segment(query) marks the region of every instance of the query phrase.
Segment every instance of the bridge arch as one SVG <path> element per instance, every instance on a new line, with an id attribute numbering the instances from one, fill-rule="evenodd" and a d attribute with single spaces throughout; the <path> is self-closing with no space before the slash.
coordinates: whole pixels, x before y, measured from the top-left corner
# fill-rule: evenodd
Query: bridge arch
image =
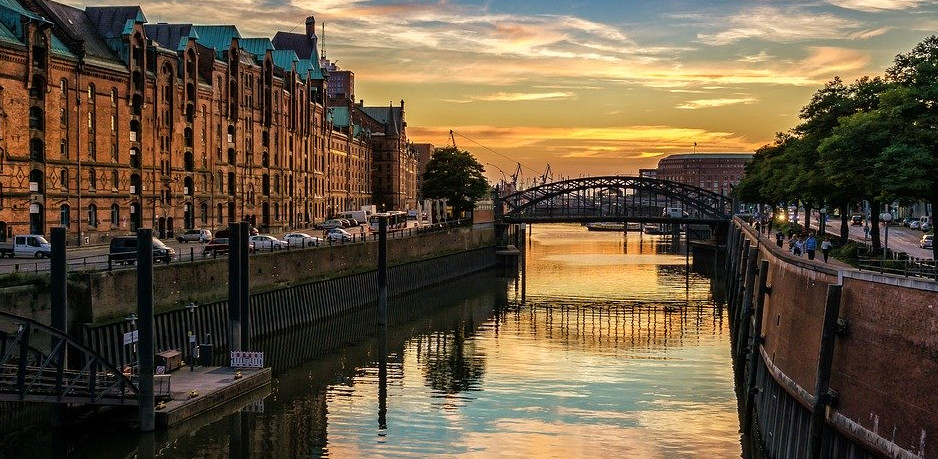
<path id="1" fill-rule="evenodd" d="M 704 222 L 729 221 L 732 211 L 732 201 L 723 195 L 691 185 L 653 178 L 625 176 L 601 176 L 570 179 L 548 183 L 501 196 L 496 207 L 500 220 L 506 222 L 543 221 L 653 221 L 662 219 L 662 208 L 680 208 L 690 220 Z"/>

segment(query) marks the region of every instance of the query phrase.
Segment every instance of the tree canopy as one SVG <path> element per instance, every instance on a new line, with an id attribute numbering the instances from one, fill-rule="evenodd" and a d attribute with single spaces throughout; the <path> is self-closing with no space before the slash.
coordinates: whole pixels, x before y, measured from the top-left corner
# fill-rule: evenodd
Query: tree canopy
<path id="1" fill-rule="evenodd" d="M 445 199 L 453 207 L 455 215 L 460 215 L 464 212 L 473 209 L 475 202 L 486 196 L 490 189 L 487 179 L 483 176 L 484 168 L 469 152 L 458 150 L 455 146 L 436 149 L 427 165 L 423 178 L 423 184 L 421 190 L 423 197 L 431 199 Z"/>
<path id="2" fill-rule="evenodd" d="M 849 206 L 867 200 L 871 205 L 873 247 L 879 247 L 878 219 L 880 202 L 925 202 L 934 207 L 938 199 L 938 37 L 930 36 L 914 47 L 910 52 L 898 55 L 883 77 L 862 77 L 849 86 L 836 77 L 817 91 L 799 113 L 801 123 L 786 133 L 779 133 L 774 142 L 757 150 L 737 190 L 740 198 L 748 202 L 775 205 L 785 202 L 802 201 L 808 210 L 812 206 L 836 206 L 842 210 L 842 237 L 846 237 Z"/>

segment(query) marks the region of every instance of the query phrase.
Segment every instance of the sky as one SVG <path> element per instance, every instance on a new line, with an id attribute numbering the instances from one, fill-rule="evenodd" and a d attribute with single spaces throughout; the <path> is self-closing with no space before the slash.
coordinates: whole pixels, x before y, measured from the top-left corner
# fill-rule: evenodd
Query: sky
<path id="1" fill-rule="evenodd" d="M 651 168 L 670 153 L 751 152 L 798 124 L 798 111 L 820 87 L 838 75 L 848 84 L 860 77 L 882 75 L 898 53 L 906 53 L 927 36 L 938 33 L 938 2 L 931 0 L 737 0 L 495 0 L 483 1 L 461 0 L 199 0 L 198 5 L 174 0 L 139 1 L 149 22 L 235 24 L 244 37 L 272 37 L 278 31 L 303 32 L 306 16 L 315 16 L 328 59 L 355 73 L 356 98 L 371 106 L 405 103 L 407 134 L 412 142 L 456 146 L 475 155 L 493 181 L 510 176 L 521 165 L 521 181 L 543 176 L 549 164 L 553 179 L 590 175 L 636 175 L 639 168 Z M 76 7 L 132 4 L 124 0 L 105 0 L 101 2 L 66 3 Z"/>

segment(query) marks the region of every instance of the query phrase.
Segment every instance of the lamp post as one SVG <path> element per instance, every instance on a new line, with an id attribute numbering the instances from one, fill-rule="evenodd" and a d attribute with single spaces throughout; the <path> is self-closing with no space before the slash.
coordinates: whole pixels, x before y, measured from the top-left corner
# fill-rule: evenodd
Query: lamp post
<path id="1" fill-rule="evenodd" d="M 826 215 L 827 211 L 826 207 L 821 207 L 819 210 L 820 219 L 819 226 L 819 234 L 826 234 Z"/>
<path id="2" fill-rule="evenodd" d="M 185 305 L 188 311 L 189 325 L 188 337 L 190 352 L 189 359 L 190 357 L 190 371 L 194 371 L 195 362 L 198 357 L 197 336 L 193 331 L 194 319 L 194 315 L 195 309 L 199 306 L 195 303 L 191 301 Z"/>
<path id="3" fill-rule="evenodd" d="M 884 246 L 884 257 L 888 256 L 888 236 L 890 223 L 893 217 L 890 212 L 884 212 L 880 215 L 880 219 L 884 222 L 885 227 Z"/>

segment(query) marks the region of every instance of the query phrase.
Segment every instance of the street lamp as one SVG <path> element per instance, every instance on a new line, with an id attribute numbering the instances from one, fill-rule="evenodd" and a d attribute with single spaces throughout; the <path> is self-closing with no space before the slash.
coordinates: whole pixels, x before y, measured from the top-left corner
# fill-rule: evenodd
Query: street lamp
<path id="1" fill-rule="evenodd" d="M 885 212 L 880 215 L 880 219 L 884 222 L 885 226 L 884 249 L 884 257 L 888 256 L 888 235 L 890 223 L 893 217 L 890 212 Z"/>
<path id="2" fill-rule="evenodd" d="M 819 209 L 820 219 L 819 230 L 819 234 L 826 234 L 826 215 L 827 211 L 826 207 L 822 207 Z"/>
<path id="3" fill-rule="evenodd" d="M 189 311 L 187 315 L 189 319 L 189 325 L 188 338 L 190 350 L 190 371 L 194 371 L 195 362 L 198 358 L 197 335 L 192 331 L 194 322 L 194 313 L 198 306 L 195 302 L 190 301 L 185 307 Z"/>

